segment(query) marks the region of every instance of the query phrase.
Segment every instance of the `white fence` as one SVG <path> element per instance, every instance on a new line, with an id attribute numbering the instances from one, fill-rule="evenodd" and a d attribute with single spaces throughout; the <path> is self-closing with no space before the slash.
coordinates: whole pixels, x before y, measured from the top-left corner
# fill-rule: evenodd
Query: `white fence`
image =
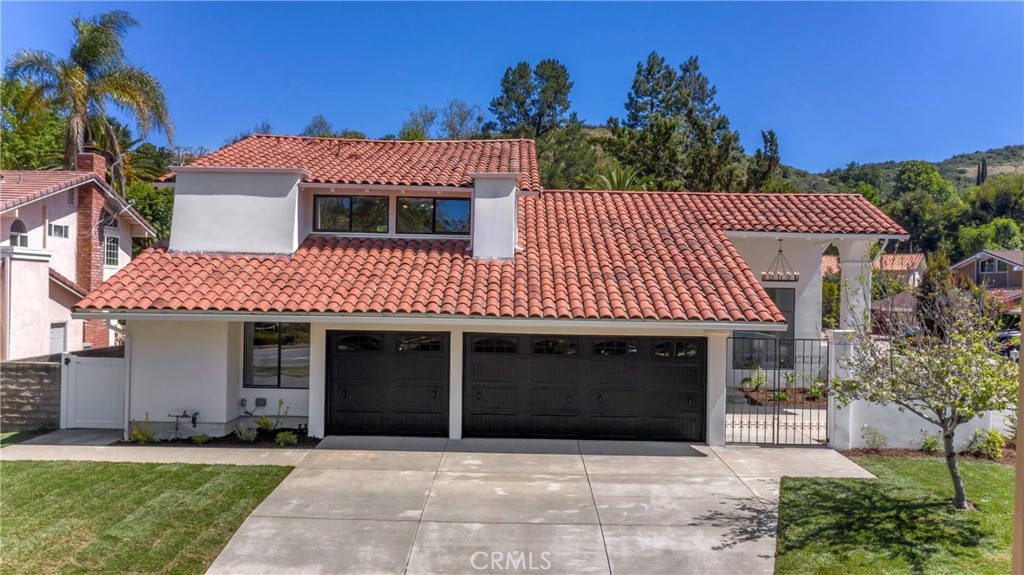
<path id="1" fill-rule="evenodd" d="M 123 427 L 124 418 L 125 360 L 121 357 L 81 357 L 69 354 L 62 354 L 63 367 L 61 373 L 61 413 L 60 424 L 61 428 L 98 428 L 119 429 Z"/>

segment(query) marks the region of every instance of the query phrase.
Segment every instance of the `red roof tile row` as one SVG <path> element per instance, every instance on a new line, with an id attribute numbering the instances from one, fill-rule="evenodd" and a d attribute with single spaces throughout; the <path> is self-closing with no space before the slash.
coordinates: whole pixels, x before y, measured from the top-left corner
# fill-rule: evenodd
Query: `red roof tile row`
<path id="1" fill-rule="evenodd" d="M 191 166 L 208 167 L 303 168 L 311 175 L 302 181 L 313 183 L 418 186 L 471 186 L 471 173 L 496 173 L 519 172 L 519 189 L 526 191 L 537 191 L 541 189 L 534 142 L 530 140 L 398 141 L 356 140 L 268 135 L 253 135 L 197 160 Z M 170 172 L 157 180 L 163 182 L 172 181 L 175 175 Z"/>
<path id="2" fill-rule="evenodd" d="M 5 211 L 40 198 L 81 184 L 91 180 L 99 180 L 94 173 L 83 171 L 25 171 L 3 170 L 0 175 L 0 211 Z"/>
<path id="3" fill-rule="evenodd" d="M 882 254 L 874 263 L 874 269 L 892 273 L 900 273 L 905 274 L 917 270 L 923 270 L 924 262 L 924 254 L 920 253 L 897 253 L 893 254 Z M 822 255 L 822 274 L 827 275 L 840 273 L 839 262 L 838 256 L 832 255 Z"/>

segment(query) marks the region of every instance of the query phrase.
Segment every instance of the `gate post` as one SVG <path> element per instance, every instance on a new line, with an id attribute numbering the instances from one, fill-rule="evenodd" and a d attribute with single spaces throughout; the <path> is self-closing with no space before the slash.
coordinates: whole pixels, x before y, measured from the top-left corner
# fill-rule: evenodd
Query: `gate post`
<path id="1" fill-rule="evenodd" d="M 71 405 L 69 396 L 70 392 L 70 383 L 72 380 L 71 372 L 74 368 L 74 356 L 69 353 L 62 353 L 60 359 L 61 388 L 60 399 L 60 410 L 59 425 L 60 429 L 67 429 L 69 425 L 69 409 Z"/>
<path id="2" fill-rule="evenodd" d="M 707 331 L 707 360 L 706 443 L 710 446 L 724 446 L 726 438 L 726 415 L 727 393 L 726 387 L 728 359 L 728 339 L 732 332 L 728 331 Z"/>
<path id="3" fill-rule="evenodd" d="M 844 407 L 838 405 L 831 391 L 827 397 L 829 446 L 838 450 L 843 450 L 852 448 L 854 430 L 851 430 L 853 403 Z M 853 332 L 849 330 L 825 330 L 829 345 L 828 384 L 830 387 L 836 379 L 844 379 L 848 377 L 848 369 L 843 365 L 851 351 L 851 340 L 853 336 Z"/>
<path id="4" fill-rule="evenodd" d="M 462 439 L 463 394 L 464 336 L 462 330 L 453 330 L 450 332 L 449 343 L 450 351 L 449 355 L 450 361 L 449 374 L 450 378 L 449 401 L 449 439 Z"/>

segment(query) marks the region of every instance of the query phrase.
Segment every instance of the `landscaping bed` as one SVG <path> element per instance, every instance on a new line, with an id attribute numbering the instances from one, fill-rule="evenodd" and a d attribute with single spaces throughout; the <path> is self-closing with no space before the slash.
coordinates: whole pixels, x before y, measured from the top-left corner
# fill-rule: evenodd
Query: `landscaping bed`
<path id="1" fill-rule="evenodd" d="M 885 448 L 873 450 L 862 447 L 840 452 L 847 457 L 866 456 L 907 457 L 923 457 L 944 459 L 943 451 L 927 453 L 919 449 L 909 448 Z M 970 460 L 990 462 L 1011 466 L 1016 464 L 1016 444 L 1009 440 L 1003 450 L 1003 457 L 998 459 L 990 459 L 967 452 L 958 453 L 958 458 Z"/>
<path id="2" fill-rule="evenodd" d="M 0 498 L 0 538 L 3 542 L 2 572 L 6 575 L 49 573 L 204 573 L 251 511 L 288 475 L 292 467 L 78 462 L 3 461 L 3 492 Z"/>
<path id="3" fill-rule="evenodd" d="M 203 444 L 198 444 L 191 438 L 177 438 L 146 443 L 141 443 L 130 441 L 121 444 L 174 447 L 196 447 L 200 446 L 246 448 L 293 448 L 302 449 L 313 448 L 319 443 L 320 439 L 306 436 L 304 430 L 286 428 L 271 430 L 258 429 L 256 439 L 251 442 L 243 441 L 234 433 L 221 437 L 211 437 Z M 292 432 L 296 437 L 298 443 L 280 446 L 276 441 L 277 434 L 283 432 Z"/>
<path id="4" fill-rule="evenodd" d="M 952 509 L 952 485 L 942 457 L 924 456 L 918 451 L 915 456 L 853 456 L 853 460 L 876 475 L 877 479 L 784 478 L 781 485 L 776 574 L 861 574 L 894 573 L 1004 574 L 1009 572 L 1012 540 L 1014 470 L 1012 466 L 966 458 L 959 462 L 972 510 L 964 512 Z"/>
<path id="5" fill-rule="evenodd" d="M 824 394 L 808 396 L 810 388 L 767 389 L 762 388 L 755 390 L 751 389 L 742 391 L 750 405 L 759 406 L 768 406 L 777 405 L 785 407 L 823 409 L 827 408 L 827 396 Z M 785 399 L 780 399 L 779 394 L 784 394 Z"/>

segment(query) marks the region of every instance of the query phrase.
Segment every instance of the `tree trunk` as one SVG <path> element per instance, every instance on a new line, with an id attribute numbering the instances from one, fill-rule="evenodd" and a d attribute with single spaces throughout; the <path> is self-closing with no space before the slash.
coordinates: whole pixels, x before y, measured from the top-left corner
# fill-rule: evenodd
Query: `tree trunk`
<path id="1" fill-rule="evenodd" d="M 68 120 L 68 126 L 65 134 L 64 157 L 64 168 L 68 170 L 75 170 L 77 166 L 77 154 L 82 152 L 84 148 L 85 130 L 84 121 L 78 114 L 72 114 Z"/>
<path id="2" fill-rule="evenodd" d="M 965 490 L 961 474 L 958 467 L 954 445 L 954 435 L 952 430 L 943 432 L 943 440 L 946 462 L 954 488 L 954 494 L 953 505 L 956 510 L 967 510 L 968 508 Z"/>

